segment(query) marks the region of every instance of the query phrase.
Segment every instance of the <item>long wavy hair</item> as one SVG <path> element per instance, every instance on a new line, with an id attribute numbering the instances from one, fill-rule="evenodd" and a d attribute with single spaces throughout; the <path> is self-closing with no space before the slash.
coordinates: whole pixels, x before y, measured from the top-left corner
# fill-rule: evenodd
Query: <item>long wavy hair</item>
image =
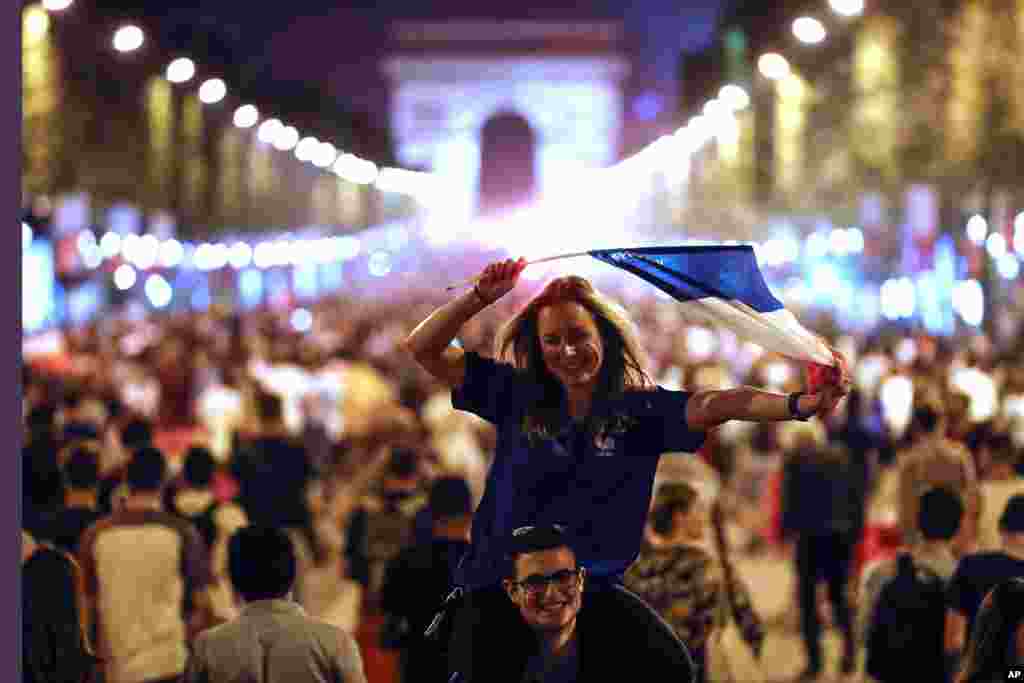
<path id="1" fill-rule="evenodd" d="M 1002 678 L 1008 668 L 1019 664 L 1017 649 L 1017 632 L 1024 620 L 1024 579 L 1017 577 L 999 584 L 988 593 L 978 612 L 967 648 L 965 661 L 959 683 L 981 683 Z"/>
<path id="2" fill-rule="evenodd" d="M 516 315 L 502 326 L 495 339 L 495 355 L 523 371 L 542 391 L 525 419 L 524 430 L 530 437 L 553 434 L 557 430 L 560 403 L 565 389 L 546 366 L 539 336 L 538 320 L 540 311 L 551 305 L 568 302 L 577 303 L 589 312 L 594 319 L 603 344 L 603 361 L 598 375 L 595 396 L 605 398 L 618 396 L 628 390 L 651 390 L 655 385 L 644 367 L 644 357 L 633 322 L 623 308 L 597 291 L 588 280 L 579 276 L 567 276 L 554 279 Z M 587 417 L 587 430 L 596 431 L 604 426 L 604 419 Z"/>
<path id="3" fill-rule="evenodd" d="M 90 642 L 84 597 L 84 585 L 82 573 L 77 563 L 69 554 L 43 545 L 22 566 L 22 617 L 23 621 L 22 652 L 23 680 L 52 683 L 81 683 L 91 680 L 99 661 L 94 653 Z"/>

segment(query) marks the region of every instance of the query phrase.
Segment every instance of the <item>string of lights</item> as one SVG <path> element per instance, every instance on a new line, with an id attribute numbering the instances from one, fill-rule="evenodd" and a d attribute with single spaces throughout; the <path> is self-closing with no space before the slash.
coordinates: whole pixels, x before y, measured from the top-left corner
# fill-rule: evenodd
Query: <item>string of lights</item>
<path id="1" fill-rule="evenodd" d="M 295 127 L 268 113 L 263 113 L 252 103 L 239 103 L 232 116 L 233 125 L 241 129 L 255 128 L 258 141 L 283 152 L 293 152 L 299 161 L 309 163 L 346 181 L 361 185 L 373 185 L 381 191 L 398 193 L 416 197 L 426 196 L 437 187 L 437 181 L 431 173 L 381 166 L 375 162 L 339 148 L 331 142 L 303 134 Z M 180 86 L 198 85 L 197 94 L 200 101 L 209 106 L 220 104 L 229 98 L 229 86 L 222 77 L 211 75 L 200 78 L 202 67 L 189 57 L 180 55 L 168 63 L 163 75 L 168 82 Z M 26 8 L 25 25 L 30 32 L 45 33 L 51 16 L 66 14 L 75 0 L 43 0 L 42 5 L 33 5 Z M 121 25 L 115 30 L 111 40 L 112 49 L 120 53 L 130 53 L 142 49 L 146 42 L 146 34 L 138 24 L 128 22 Z"/>

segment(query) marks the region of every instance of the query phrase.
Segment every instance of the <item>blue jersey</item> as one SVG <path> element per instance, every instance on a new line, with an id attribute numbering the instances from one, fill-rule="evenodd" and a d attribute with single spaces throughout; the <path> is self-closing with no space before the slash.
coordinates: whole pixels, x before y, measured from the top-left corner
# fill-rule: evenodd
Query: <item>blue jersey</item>
<path id="1" fill-rule="evenodd" d="M 686 406 L 690 393 L 657 389 L 650 391 L 629 391 L 620 397 L 595 402 L 591 412 L 607 419 L 608 427 L 589 437 L 581 423 L 571 419 L 563 402 L 561 427 L 550 438 L 536 437 L 531 444 L 522 428 L 529 407 L 535 403 L 539 388 L 512 366 L 470 353 L 465 354 L 466 372 L 462 385 L 453 392 L 453 407 L 476 414 L 497 426 L 496 456 L 487 478 L 485 492 L 473 519 L 471 548 L 456 574 L 459 584 L 470 589 L 496 584 L 508 573 L 505 544 L 517 527 L 557 523 L 565 527 L 580 563 L 596 578 L 620 576 L 638 555 L 649 509 L 658 460 L 662 452 L 697 452 L 706 434 L 690 430 L 686 424 Z"/>

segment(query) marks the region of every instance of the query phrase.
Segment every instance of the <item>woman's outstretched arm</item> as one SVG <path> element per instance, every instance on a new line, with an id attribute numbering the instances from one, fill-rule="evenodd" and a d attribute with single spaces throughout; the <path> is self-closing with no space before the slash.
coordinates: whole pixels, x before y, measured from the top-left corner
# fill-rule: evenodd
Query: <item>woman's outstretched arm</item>
<path id="1" fill-rule="evenodd" d="M 790 406 L 790 395 L 761 390 L 751 387 L 739 387 L 734 389 L 700 391 L 690 397 L 686 407 L 687 426 L 695 430 L 706 430 L 730 420 L 740 420 L 758 422 L 781 421 L 796 418 Z M 816 393 L 802 394 L 795 403 L 798 416 L 827 415 L 845 395 L 849 393 L 851 384 L 845 359 L 835 351 L 839 375 L 833 383 L 826 384 Z"/>
<path id="2" fill-rule="evenodd" d="M 464 351 L 450 345 L 465 323 L 482 310 L 512 289 L 526 263 L 521 259 L 490 264 L 484 270 L 474 288 L 437 309 L 414 329 L 402 343 L 402 348 L 412 355 L 419 364 L 437 379 L 454 388 L 462 384 L 465 374 Z"/>
<path id="3" fill-rule="evenodd" d="M 734 389 L 701 391 L 692 395 L 687 403 L 686 412 L 687 425 L 693 430 L 706 430 L 730 420 L 740 420 L 758 422 L 780 421 L 795 419 L 789 408 L 789 395 L 766 391 L 750 387 L 739 387 Z M 814 415 L 822 411 L 822 407 L 828 402 L 827 394 L 824 392 L 816 394 L 804 394 L 797 400 L 797 407 L 800 415 Z"/>

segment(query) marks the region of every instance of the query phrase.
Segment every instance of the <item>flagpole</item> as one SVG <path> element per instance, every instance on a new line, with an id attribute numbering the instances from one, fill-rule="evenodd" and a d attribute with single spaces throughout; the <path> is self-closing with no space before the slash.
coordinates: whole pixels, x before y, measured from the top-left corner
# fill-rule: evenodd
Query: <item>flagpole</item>
<path id="1" fill-rule="evenodd" d="M 583 256 L 589 256 L 591 251 L 584 251 L 582 252 L 570 253 L 546 257 L 526 262 L 527 266 L 551 261 L 576 257 Z M 455 284 L 450 285 L 445 288 L 445 291 L 448 292 L 471 285 L 475 285 L 479 278 L 479 275 Z"/>

